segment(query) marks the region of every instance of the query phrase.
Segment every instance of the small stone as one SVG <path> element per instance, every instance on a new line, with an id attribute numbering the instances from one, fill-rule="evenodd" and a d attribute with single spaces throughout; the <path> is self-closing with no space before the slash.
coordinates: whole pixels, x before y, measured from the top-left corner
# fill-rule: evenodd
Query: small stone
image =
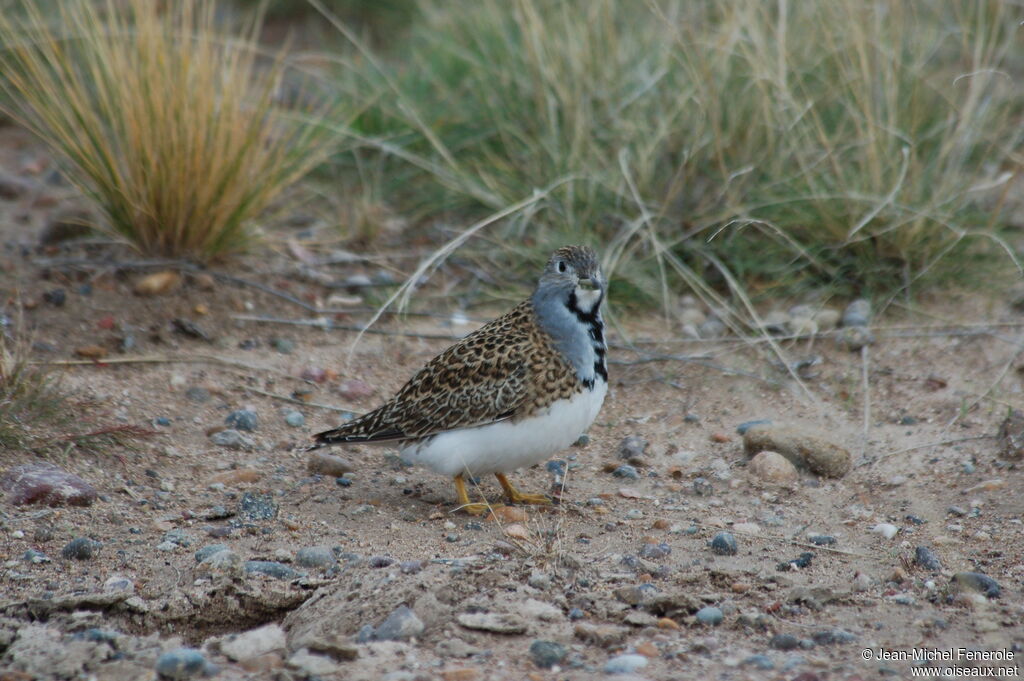
<path id="1" fill-rule="evenodd" d="M 197 563 L 202 562 L 211 556 L 221 551 L 230 550 L 229 546 L 222 544 L 210 544 L 195 551 L 194 556 Z"/>
<path id="2" fill-rule="evenodd" d="M 327 546 L 315 546 L 311 547 L 305 547 L 298 550 L 295 560 L 296 564 L 302 567 L 320 569 L 328 569 L 337 565 L 337 560 L 331 548 Z"/>
<path id="3" fill-rule="evenodd" d="M 841 318 L 841 313 L 837 310 L 829 308 L 825 308 L 816 312 L 812 318 L 817 324 L 821 331 L 829 331 L 835 329 L 838 325 Z"/>
<path id="4" fill-rule="evenodd" d="M 716 626 L 722 622 L 724 618 L 724 613 L 720 608 L 712 606 L 706 606 L 697 611 L 696 616 L 697 621 L 703 624 L 711 626 Z"/>
<path id="5" fill-rule="evenodd" d="M 645 656 L 637 654 L 623 654 L 612 658 L 605 664 L 604 671 L 607 674 L 630 674 L 644 667 L 648 664 L 648 660 Z"/>
<path id="6" fill-rule="evenodd" d="M 34 564 L 38 564 L 47 562 L 51 562 L 51 559 L 41 552 L 35 549 L 29 549 L 22 555 L 22 560 Z"/>
<path id="7" fill-rule="evenodd" d="M 746 658 L 741 662 L 742 666 L 748 666 L 763 670 L 770 670 L 774 669 L 774 664 L 768 656 L 761 654 L 755 654 Z"/>
<path id="8" fill-rule="evenodd" d="M 55 307 L 63 307 L 66 301 L 67 295 L 66 290 L 62 288 L 57 288 L 44 292 L 42 297 L 44 302 Z"/>
<path id="9" fill-rule="evenodd" d="M 639 479 L 640 476 L 637 470 L 634 466 L 627 464 L 623 464 L 615 468 L 613 472 L 613 476 L 632 480 Z"/>
<path id="10" fill-rule="evenodd" d="M 320 677 L 335 674 L 339 669 L 339 665 L 330 658 L 326 656 L 314 654 L 303 648 L 295 652 L 287 661 L 288 666 L 301 672 L 307 677 Z"/>
<path id="11" fill-rule="evenodd" d="M 802 552 L 797 558 L 787 561 L 778 563 L 776 567 L 777 571 L 788 571 L 798 569 L 802 569 L 810 566 L 814 558 L 814 554 L 810 552 Z"/>
<path id="12" fill-rule="evenodd" d="M 587 643 L 599 646 L 603 648 L 610 648 L 621 644 L 631 632 L 625 627 L 607 624 L 597 625 L 585 622 L 578 622 L 574 627 L 574 633 L 575 637 Z"/>
<path id="13" fill-rule="evenodd" d="M 273 338 L 270 342 L 271 346 L 278 352 L 282 354 L 291 354 L 295 348 L 295 342 L 289 339 L 279 338 Z"/>
<path id="14" fill-rule="evenodd" d="M 915 550 L 915 557 L 914 562 L 918 565 L 927 570 L 934 572 L 940 571 L 942 568 L 940 560 L 928 546 L 918 546 Z"/>
<path id="15" fill-rule="evenodd" d="M 294 428 L 299 428 L 305 426 L 305 417 L 300 411 L 290 410 L 284 416 L 284 420 L 287 425 Z"/>
<path id="16" fill-rule="evenodd" d="M 177 288 L 181 282 L 181 277 L 177 272 L 168 270 L 152 274 L 144 277 L 137 282 L 134 288 L 136 295 L 145 296 L 152 296 L 165 294 Z"/>
<path id="17" fill-rule="evenodd" d="M 638 436 L 629 436 L 620 441 L 618 452 L 620 459 L 629 460 L 636 458 L 642 458 L 646 451 L 649 444 L 647 440 Z"/>
<path id="18" fill-rule="evenodd" d="M 339 395 L 348 400 L 358 400 L 371 397 L 376 393 L 376 389 L 368 383 L 358 379 L 350 379 L 340 382 L 337 388 Z"/>
<path id="19" fill-rule="evenodd" d="M 671 547 L 666 543 L 648 543 L 640 548 L 638 554 L 641 558 L 653 560 L 658 560 L 666 557 L 671 554 Z"/>
<path id="20" fill-rule="evenodd" d="M 200 574 L 214 576 L 220 576 L 241 577 L 244 570 L 243 562 L 240 556 L 230 549 L 223 549 L 204 557 L 197 567 L 197 573 Z"/>
<path id="21" fill-rule="evenodd" d="M 730 532 L 719 532 L 713 538 L 709 544 L 713 552 L 719 555 L 736 555 L 738 551 L 738 546 L 735 538 Z"/>
<path id="22" fill-rule="evenodd" d="M 251 659 L 275 652 L 283 652 L 286 648 L 286 639 L 284 630 L 276 622 L 240 634 L 232 635 L 220 643 L 220 651 L 233 661 L 242 661 Z"/>
<path id="23" fill-rule="evenodd" d="M 249 574 L 258 574 L 268 576 L 276 579 L 289 580 L 303 576 L 303 574 L 281 563 L 273 561 L 269 561 L 249 560 L 244 563 L 244 571 Z M 214 554 L 215 557 L 221 554 Z"/>
<path id="24" fill-rule="evenodd" d="M 99 345 L 88 345 L 84 346 L 75 347 L 75 355 L 87 359 L 99 360 L 107 356 L 108 352 L 107 348 Z"/>
<path id="25" fill-rule="evenodd" d="M 85 560 L 91 559 L 101 546 L 101 542 L 97 542 L 85 537 L 79 537 L 70 541 L 62 548 L 61 553 L 62 557 L 66 559 Z"/>
<path id="26" fill-rule="evenodd" d="M 185 530 L 181 529 L 173 529 L 166 532 L 163 537 L 163 541 L 172 543 L 178 546 L 187 548 L 195 541 L 195 537 Z"/>
<path id="27" fill-rule="evenodd" d="M 736 429 L 737 433 L 742 436 L 751 428 L 756 426 L 771 425 L 773 421 L 770 419 L 761 419 L 757 420 L 753 420 L 744 422 L 738 425 Z"/>
<path id="28" fill-rule="evenodd" d="M 397 641 L 406 640 L 420 636 L 426 628 L 424 624 L 411 608 L 403 605 L 395 609 L 375 630 L 374 636 L 378 640 L 392 640 Z"/>
<path id="29" fill-rule="evenodd" d="M 423 570 L 424 565 L 423 561 L 417 560 L 411 561 L 404 561 L 399 564 L 399 568 L 403 574 L 409 575 L 418 573 Z"/>
<path id="30" fill-rule="evenodd" d="M 799 478 L 799 474 L 795 466 L 785 456 L 773 451 L 761 451 L 752 458 L 748 464 L 748 469 L 760 480 L 774 484 L 787 485 L 795 483 Z"/>
<path id="31" fill-rule="evenodd" d="M 209 401 L 211 396 L 208 389 L 201 387 L 191 387 L 186 390 L 185 395 L 186 399 L 194 403 L 200 404 Z"/>
<path id="32" fill-rule="evenodd" d="M 523 634 L 527 629 L 527 622 L 521 617 L 511 613 L 463 613 L 456 617 L 458 624 L 468 629 L 504 634 Z"/>
<path id="33" fill-rule="evenodd" d="M 323 452 L 316 451 L 309 455 L 307 462 L 307 469 L 310 473 L 319 474 L 332 477 L 340 477 L 354 470 L 354 467 L 346 460 L 341 457 Z"/>
<path id="34" fill-rule="evenodd" d="M 842 325 L 845 327 L 863 327 L 869 325 L 871 314 L 871 306 L 870 301 L 863 299 L 856 299 L 847 306 L 842 315 Z"/>
<path id="35" fill-rule="evenodd" d="M 852 458 L 849 451 L 809 428 L 779 424 L 751 427 L 744 435 L 744 449 L 749 457 L 764 451 L 778 452 L 797 467 L 805 467 L 813 472 L 826 477 L 843 477 L 852 467 Z"/>
<path id="36" fill-rule="evenodd" d="M 818 546 L 826 546 L 836 544 L 835 536 L 815 534 L 807 537 L 809 542 Z"/>
<path id="37" fill-rule="evenodd" d="M 836 338 L 836 342 L 843 348 L 849 351 L 854 352 L 858 351 L 865 347 L 874 343 L 875 339 L 872 333 L 864 326 L 844 327 Z"/>
<path id="38" fill-rule="evenodd" d="M 244 409 L 231 412 L 225 419 L 225 424 L 230 428 L 240 431 L 255 431 L 258 426 L 258 417 L 255 411 Z"/>
<path id="39" fill-rule="evenodd" d="M 550 669 L 559 664 L 566 658 L 568 651 L 562 644 L 553 641 L 537 639 L 530 644 L 529 652 L 532 660 L 537 667 L 543 669 Z"/>
<path id="40" fill-rule="evenodd" d="M 889 523 L 880 523 L 871 528 L 872 532 L 882 535 L 885 539 L 891 539 L 896 536 L 899 530 L 898 527 Z"/>
<path id="41" fill-rule="evenodd" d="M 278 507 L 271 494 L 258 494 L 250 492 L 245 492 L 239 502 L 238 509 L 238 514 L 244 518 L 251 521 L 269 520 L 275 518 L 278 512 Z"/>
<path id="42" fill-rule="evenodd" d="M 156 662 L 155 669 L 158 675 L 167 679 L 178 680 L 190 679 L 202 675 L 206 675 L 210 672 L 207 660 L 199 650 L 188 648 L 179 648 L 160 655 Z"/>
<path id="43" fill-rule="evenodd" d="M 15 505 L 42 504 L 53 507 L 60 506 L 89 506 L 96 500 L 97 493 L 94 487 L 78 476 L 67 472 L 52 464 L 40 463 L 16 466 L 8 470 L 0 480 L 0 488 L 7 494 L 7 501 Z"/>
<path id="44" fill-rule="evenodd" d="M 234 429 L 226 429 L 213 433 L 210 437 L 211 441 L 216 445 L 225 447 L 231 449 L 250 449 L 254 448 L 255 444 L 251 438 Z"/>
<path id="45" fill-rule="evenodd" d="M 1001 594 L 1001 587 L 994 579 L 981 573 L 969 572 L 961 572 L 953 575 L 951 579 L 951 589 L 955 591 L 968 590 L 977 592 L 982 594 L 989 598 L 999 598 Z"/>
<path id="46" fill-rule="evenodd" d="M 785 651 L 792 650 L 800 646 L 800 642 L 797 637 L 790 634 L 781 633 L 773 636 L 769 641 L 769 646 L 775 649 Z"/>
<path id="47" fill-rule="evenodd" d="M 712 496 L 714 488 L 710 481 L 703 477 L 698 477 L 693 480 L 692 486 L 693 491 L 696 496 L 707 497 Z"/>

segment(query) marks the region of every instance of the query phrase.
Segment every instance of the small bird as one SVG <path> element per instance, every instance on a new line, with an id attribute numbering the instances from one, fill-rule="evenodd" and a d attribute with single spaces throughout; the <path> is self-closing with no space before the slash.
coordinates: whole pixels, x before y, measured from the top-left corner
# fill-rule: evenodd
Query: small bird
<path id="1" fill-rule="evenodd" d="M 531 296 L 504 315 L 473 332 L 431 360 L 385 404 L 334 429 L 316 434 L 313 449 L 332 444 L 359 443 L 397 443 L 402 459 L 453 478 L 460 508 L 473 515 L 488 511 L 487 503 L 470 503 L 465 478 L 494 473 L 510 503 L 551 504 L 546 495 L 521 493 L 506 477 L 509 472 L 538 463 L 575 442 L 597 417 L 607 391 L 606 345 L 600 308 L 605 297 L 606 283 L 593 248 L 568 245 L 552 253 Z"/>

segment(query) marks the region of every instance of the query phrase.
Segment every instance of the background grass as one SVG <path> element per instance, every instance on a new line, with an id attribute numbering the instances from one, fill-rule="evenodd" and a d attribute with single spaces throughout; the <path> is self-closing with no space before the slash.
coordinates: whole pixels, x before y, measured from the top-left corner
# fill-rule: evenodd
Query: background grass
<path id="1" fill-rule="evenodd" d="M 416 223 L 463 225 L 554 186 L 544 198 L 486 232 L 501 249 L 489 249 L 491 259 L 536 263 L 527 253 L 580 239 L 600 246 L 615 269 L 620 294 L 650 303 L 677 286 L 676 274 L 694 285 L 698 276 L 721 289 L 734 277 L 756 295 L 824 288 L 840 294 L 892 294 L 959 274 L 972 278 L 1015 256 L 1003 236 L 1008 214 L 1020 208 L 1021 94 L 1022 57 L 1017 8 L 1010 2 L 953 0 L 925 3 L 706 1 L 616 2 L 612 0 L 487 0 L 456 4 L 420 1 L 406 40 L 385 52 L 374 50 L 344 25 L 337 29 L 361 51 L 333 74 L 340 98 L 363 103 L 354 124 L 337 128 L 360 146 L 350 167 L 380 185 L 373 192 Z"/>
<path id="2" fill-rule="evenodd" d="M 143 253 L 205 260 L 245 248 L 253 235 L 253 222 L 278 194 L 325 158 L 329 148 L 321 127 L 297 124 L 279 115 L 285 54 L 281 47 L 264 59 L 256 20 L 242 33 L 228 34 L 218 22 L 215 2 L 186 0 L 164 5 L 146 0 L 65 0 L 50 14 L 31 2 L 14 3 L 14 10 L 0 13 L 0 80 L 11 115 L 34 132 L 56 152 L 68 177 L 100 208 L 107 221 L 98 226 L 119 235 Z"/>

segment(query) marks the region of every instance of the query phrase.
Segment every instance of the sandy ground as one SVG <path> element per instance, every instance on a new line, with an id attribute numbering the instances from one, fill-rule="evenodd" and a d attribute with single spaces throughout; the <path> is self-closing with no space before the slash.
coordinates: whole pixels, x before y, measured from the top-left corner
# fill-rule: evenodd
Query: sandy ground
<path id="1" fill-rule="evenodd" d="M 781 343 L 789 362 L 815 355 L 822 361 L 801 384 L 772 364 L 772 353 L 737 341 L 685 342 L 676 323 L 647 317 L 626 322 L 632 341 L 663 353 L 708 355 L 715 366 L 676 361 L 640 362 L 636 352 L 614 350 L 610 394 L 585 443 L 563 452 L 564 477 L 541 465 L 513 476 L 524 491 L 558 491 L 561 506 L 500 511 L 497 518 L 478 519 L 456 512 L 450 480 L 399 464 L 390 449 L 335 449 L 354 468 L 343 483 L 308 470 L 307 438 L 344 418 L 340 412 L 283 400 L 296 393 L 312 403 L 362 411 L 377 405 L 448 342 L 414 335 L 366 335 L 351 353 L 353 333 L 233 320 L 239 313 L 308 319 L 301 308 L 251 287 L 187 277 L 179 289 L 163 296 L 139 297 L 131 291 L 145 273 L 104 265 L 70 267 L 66 258 L 104 259 L 117 251 L 106 245 L 37 247 L 39 232 L 69 190 L 47 183 L 46 156 L 6 130 L 0 169 L 29 183 L 31 190 L 0 205 L 0 287 L 9 316 L 20 299 L 41 360 L 72 360 L 82 346 L 101 345 L 110 360 L 61 368 L 73 418 L 62 426 L 38 425 L 48 442 L 112 427 L 137 426 L 153 433 L 87 448 L 67 446 L 0 452 L 0 468 L 47 460 L 95 486 L 100 497 L 87 508 L 1 505 L 0 679 L 153 679 L 160 654 L 184 646 L 198 648 L 217 679 L 582 679 L 622 670 L 620 678 L 821 679 L 910 678 L 911 661 L 884 659 L 915 647 L 954 655 L 953 666 L 1023 666 L 1024 482 L 1020 464 L 1002 458 L 997 434 L 1010 406 L 1022 408 L 1021 317 L 1004 297 L 952 299 L 874 324 L 875 343 L 865 353 L 849 352 L 827 337 Z M 838 480 L 803 472 L 794 484 L 777 485 L 750 470 L 737 425 L 762 418 L 821 430 L 852 455 L 853 468 Z M 291 275 L 297 265 L 283 255 L 259 256 L 217 270 L 311 299 L 324 299 L 330 291 Z M 224 544 L 243 561 L 272 561 L 300 573 L 282 578 L 200 565 L 193 553 L 211 544 Z M 279 623 L 288 637 L 249 659 L 233 659 L 223 651 L 232 634 Z M 238 409 L 254 410 L 260 421 L 242 450 L 218 445 L 212 437 Z M 378 328 L 397 334 L 462 334 L 472 329 L 442 317 L 389 320 Z M 403 604 L 415 613 L 412 638 L 374 642 L 369 632 Z M 647 441 L 646 450 L 633 462 L 638 478 L 616 477 L 621 442 L 631 435 Z M 987 574 L 1002 587 L 998 599 L 956 585 L 954 574 Z M 64 559 L 61 548 L 78 536 L 102 542 L 89 560 Z M 708 543 L 721 530 L 733 534 L 739 551 L 718 555 Z M 955 660 L 960 648 L 1012 657 L 1008 662 Z M 326 546 L 335 559 L 313 567 L 299 552 Z M 914 562 L 916 547 L 927 546 L 942 564 L 936 571 Z M 210 340 L 175 331 L 173 319 L 191 319 Z M 694 614 L 707 605 L 720 610 L 721 624 L 702 624 Z M 347 265 L 326 270 L 338 279 L 377 270 Z M 42 295 L 60 287 L 67 295 L 62 307 L 47 303 Z M 499 501 L 494 480 L 482 480 L 477 493 Z M 814 554 L 808 566 L 778 569 L 805 552 Z M 544 644 L 550 641 L 557 667 L 544 669 Z M 810 535 L 830 535 L 836 542 L 817 547 Z M 290 410 L 303 414 L 303 426 L 286 424 Z M 36 564 L 24 558 L 30 549 L 50 559 Z M 157 361 L 119 364 L 115 360 L 142 357 Z"/>

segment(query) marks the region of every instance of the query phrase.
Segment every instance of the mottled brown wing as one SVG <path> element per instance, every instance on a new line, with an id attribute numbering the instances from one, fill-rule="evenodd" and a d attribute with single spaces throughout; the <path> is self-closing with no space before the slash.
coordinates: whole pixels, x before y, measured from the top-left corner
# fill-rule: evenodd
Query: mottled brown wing
<path id="1" fill-rule="evenodd" d="M 511 417 L 530 398 L 529 378 L 532 340 L 536 339 L 531 306 L 524 302 L 505 315 L 480 328 L 433 359 L 407 382 L 392 399 L 380 407 L 337 428 L 314 436 L 318 444 L 372 442 L 423 438 L 446 430 L 484 425 Z"/>

